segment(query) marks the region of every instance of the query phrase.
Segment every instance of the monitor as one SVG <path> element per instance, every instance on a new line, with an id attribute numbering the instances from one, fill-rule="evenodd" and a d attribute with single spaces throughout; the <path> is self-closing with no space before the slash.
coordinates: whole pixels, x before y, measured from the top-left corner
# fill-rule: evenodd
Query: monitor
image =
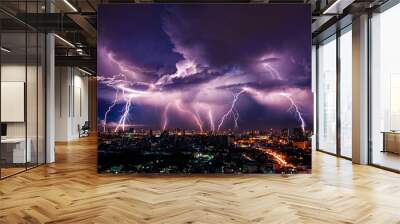
<path id="1" fill-rule="evenodd" d="M 7 124 L 5 123 L 1 123 L 1 136 L 7 136 Z"/>

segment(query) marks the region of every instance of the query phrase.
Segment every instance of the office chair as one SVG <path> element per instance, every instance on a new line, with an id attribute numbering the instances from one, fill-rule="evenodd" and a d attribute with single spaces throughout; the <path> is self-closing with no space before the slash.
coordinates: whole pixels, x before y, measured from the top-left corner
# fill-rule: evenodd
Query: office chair
<path id="1" fill-rule="evenodd" d="M 90 128 L 89 121 L 85 121 L 84 125 L 81 128 L 79 124 L 78 126 L 79 132 L 79 138 L 84 137 L 90 136 L 89 135 L 89 130 Z"/>

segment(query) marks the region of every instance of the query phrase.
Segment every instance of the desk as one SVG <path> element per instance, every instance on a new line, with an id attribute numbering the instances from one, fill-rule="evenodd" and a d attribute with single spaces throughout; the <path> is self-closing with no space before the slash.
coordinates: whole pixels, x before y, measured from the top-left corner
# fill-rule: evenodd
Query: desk
<path id="1" fill-rule="evenodd" d="M 6 161 L 7 162 L 16 164 L 21 163 L 31 162 L 31 143 L 32 145 L 31 139 L 28 138 L 25 143 L 25 138 L 4 138 L 6 139 L 1 139 L 2 151 L 2 156 Z M 28 143 L 25 152 L 25 146 L 26 142 Z M 4 154 L 6 154 L 4 158 L 3 156 L 3 152 L 5 152 Z"/>
<path id="2" fill-rule="evenodd" d="M 389 131 L 387 132 L 382 132 L 383 134 L 383 152 L 390 152 L 400 154 L 400 132 Z"/>

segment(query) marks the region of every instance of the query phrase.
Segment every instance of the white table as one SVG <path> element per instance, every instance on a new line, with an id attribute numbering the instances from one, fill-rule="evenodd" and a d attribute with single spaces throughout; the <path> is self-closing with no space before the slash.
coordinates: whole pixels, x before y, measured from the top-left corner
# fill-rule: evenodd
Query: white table
<path id="1" fill-rule="evenodd" d="M 27 138 L 25 143 L 25 138 L 4 138 L 6 139 L 1 139 L 1 141 L 2 147 L 6 146 L 7 147 L 13 147 L 13 155 L 12 162 L 15 163 L 22 163 L 31 162 L 31 143 L 32 145 L 31 139 Z M 28 143 L 25 152 L 25 146 L 26 142 Z"/>

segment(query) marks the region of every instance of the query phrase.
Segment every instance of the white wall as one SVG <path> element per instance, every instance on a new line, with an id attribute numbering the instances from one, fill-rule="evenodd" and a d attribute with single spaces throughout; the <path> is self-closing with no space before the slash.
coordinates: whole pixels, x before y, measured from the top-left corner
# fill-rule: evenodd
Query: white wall
<path id="1" fill-rule="evenodd" d="M 79 125 L 81 126 L 86 122 L 84 121 L 88 121 L 88 78 L 83 76 L 82 77 L 80 72 L 77 76 L 75 72 L 74 78 L 74 84 L 73 82 L 74 88 L 74 96 L 72 96 L 74 100 L 73 104 L 74 108 L 72 109 L 73 119 L 71 120 L 72 132 L 71 132 L 74 137 L 74 138 L 79 137 L 79 134 L 77 126 Z M 76 72 L 77 70 L 74 71 Z"/>
<path id="2" fill-rule="evenodd" d="M 69 105 L 68 101 L 70 100 L 68 95 L 69 91 L 69 83 L 70 85 L 69 69 L 66 67 L 56 67 L 55 70 L 55 141 L 68 141 L 69 125 L 68 121 L 69 115 Z"/>
<path id="3" fill-rule="evenodd" d="M 86 120 L 88 122 L 88 78 L 76 68 L 68 67 L 56 67 L 55 98 L 55 141 L 70 141 L 79 138 L 78 125 L 82 126 Z"/>

